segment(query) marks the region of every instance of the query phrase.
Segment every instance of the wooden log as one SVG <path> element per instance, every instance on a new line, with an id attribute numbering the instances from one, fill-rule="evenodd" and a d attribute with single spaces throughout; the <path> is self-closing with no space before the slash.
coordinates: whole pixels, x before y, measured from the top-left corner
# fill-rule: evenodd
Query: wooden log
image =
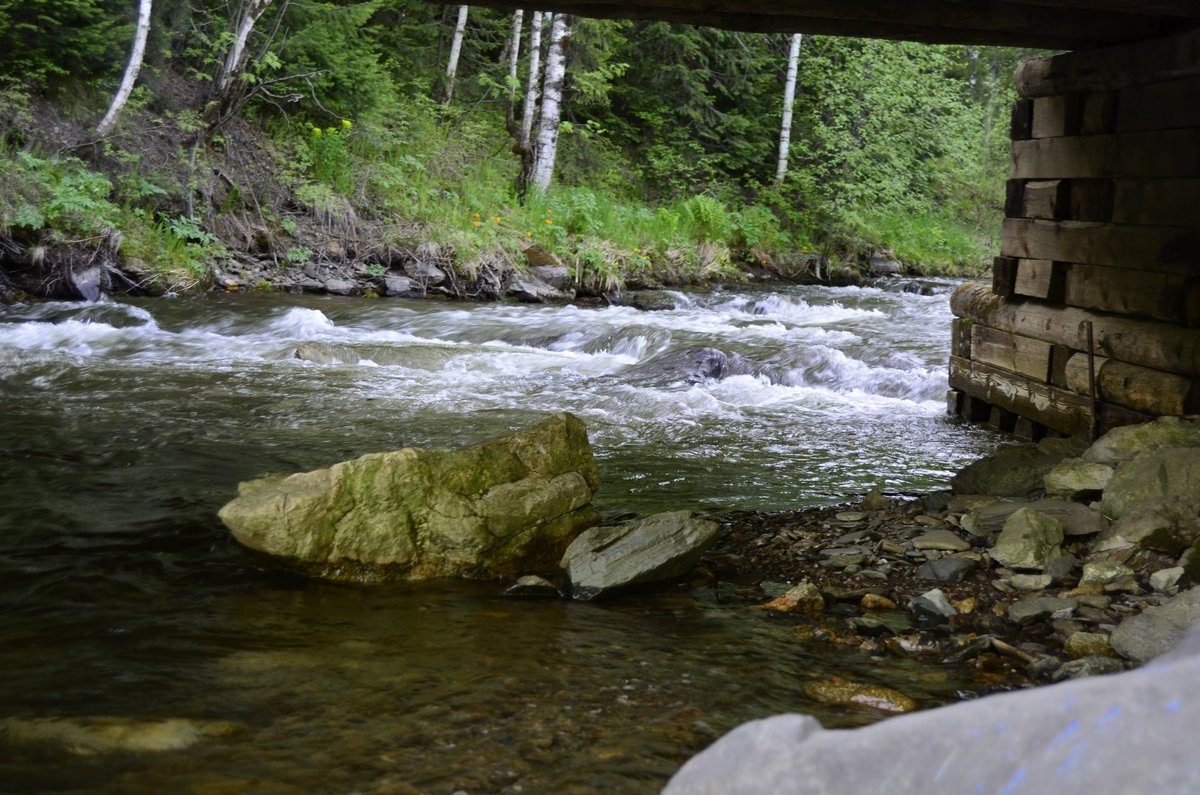
<path id="1" fill-rule="evenodd" d="M 1102 93 L 1090 94 L 1085 97 L 1079 132 L 1084 135 L 1107 134 L 1115 131 L 1118 100 L 1118 93 L 1114 91 L 1107 91 Z"/>
<path id="2" fill-rule="evenodd" d="M 1020 99 L 1014 102 L 1010 123 L 1010 138 L 1014 141 L 1029 140 L 1032 136 L 1033 100 Z"/>
<path id="3" fill-rule="evenodd" d="M 1200 128 L 1035 139 L 1013 142 L 1010 160 L 1010 179 L 1106 178 L 1186 178 L 1200 176 Z"/>
<path id="4" fill-rule="evenodd" d="M 1192 377 L 1200 377 L 1200 330 L 1161 322 L 1129 318 L 1072 307 L 1051 307 L 1034 300 L 1017 299 L 1005 300 L 993 295 L 987 286 L 977 283 L 968 283 L 957 289 L 950 300 L 953 315 L 993 328 L 1038 339 L 1077 350 L 1086 348 L 1085 321 L 1093 323 L 1097 351 L 1117 360 Z"/>
<path id="5" fill-rule="evenodd" d="M 1013 295 L 1017 271 L 1017 259 L 1002 257 L 994 257 L 992 272 L 992 291 L 997 295 L 1005 297 Z"/>
<path id="6" fill-rule="evenodd" d="M 1112 221 L 1116 223 L 1136 225 L 1180 226 L 1200 229 L 1200 179 L 1169 179 L 1147 180 L 1121 179 L 1113 181 L 1113 200 Z"/>
<path id="7" fill-rule="evenodd" d="M 1200 271 L 1200 233 L 1193 229 L 1170 227 L 1148 227 L 1076 221 L 1055 222 L 1025 219 L 1005 219 L 1002 230 L 1001 255 L 1005 257 L 1076 262 L 1184 275 Z"/>
<path id="8" fill-rule="evenodd" d="M 1024 208 L 1025 180 L 1015 179 L 1011 179 L 1006 181 L 1005 213 L 1005 217 L 1024 217 Z"/>
<path id="9" fill-rule="evenodd" d="M 973 398 L 1004 409 L 1020 417 L 1024 417 L 1061 433 L 1081 436 L 1089 434 L 1092 426 L 1091 406 L 1088 398 L 981 362 L 951 356 L 949 364 L 950 386 Z M 1153 419 L 1150 415 L 1100 401 L 1097 407 L 1101 431 L 1120 425 L 1144 422 Z"/>
<path id="10" fill-rule="evenodd" d="M 1166 321 L 1191 326 L 1200 325 L 1200 274 L 1190 275 L 1115 268 L 1077 263 L 1061 263 L 1063 274 L 1063 289 L 1061 301 L 1070 306 Z"/>
<path id="11" fill-rule="evenodd" d="M 1121 90 L 1116 125 L 1117 132 L 1159 130 L 1193 127 L 1200 127 L 1200 75 L 1166 82 L 1128 88 Z"/>
<path id="12" fill-rule="evenodd" d="M 1024 182 L 1022 209 L 1019 216 L 1025 218 L 1056 220 L 1061 220 L 1068 217 L 1070 205 L 1070 180 L 1029 180 Z"/>
<path id="13" fill-rule="evenodd" d="M 1057 265 L 1052 260 L 1019 259 L 1017 267 L 1017 276 L 1014 288 L 1015 295 L 1037 298 L 1058 303 L 1062 303 L 1063 291 L 1063 276 L 1065 272 L 1064 262 Z"/>
<path id="14" fill-rule="evenodd" d="M 951 355 L 959 356 L 965 358 L 971 358 L 971 333 L 972 321 L 961 318 L 954 318 L 952 322 L 951 337 Z"/>
<path id="15" fill-rule="evenodd" d="M 1200 27 L 1165 38 L 1139 41 L 1134 43 L 1076 52 L 1025 61 L 1018 67 L 1016 83 L 1019 96 L 1029 98 L 1063 94 L 1100 92 L 1200 75 L 1200 58 L 1195 57 L 1200 48 Z"/>
<path id="16" fill-rule="evenodd" d="M 1101 179 L 1074 179 L 1069 181 L 1069 193 L 1068 208 L 1062 217 L 1080 221 L 1093 221 L 1102 222 L 1111 220 L 1113 204 L 1113 186 L 1111 180 Z"/>
<path id="17" fill-rule="evenodd" d="M 1033 100 L 1031 138 L 1042 138 L 1068 136 L 1079 134 L 1083 111 L 1084 97 L 1078 94 L 1061 95 L 1041 97 Z"/>
<path id="18" fill-rule="evenodd" d="M 1098 394 L 1103 400 L 1131 409 L 1154 415 L 1182 415 L 1194 413 L 1200 408 L 1200 387 L 1195 379 L 1097 356 L 1095 361 Z M 1071 390 L 1082 395 L 1088 395 L 1089 381 L 1087 354 L 1077 352 L 1068 360 L 1066 368 L 1067 386 Z"/>
<path id="19" fill-rule="evenodd" d="M 971 327 L 970 359 L 992 365 L 1045 382 L 1050 378 L 1051 343 L 973 323 Z"/>
<path id="20" fill-rule="evenodd" d="M 1073 349 L 1063 345 L 1053 345 L 1051 351 L 1051 374 L 1049 383 L 1053 386 L 1061 388 L 1067 388 L 1067 380 L 1066 369 L 1067 363 L 1075 352 Z"/>

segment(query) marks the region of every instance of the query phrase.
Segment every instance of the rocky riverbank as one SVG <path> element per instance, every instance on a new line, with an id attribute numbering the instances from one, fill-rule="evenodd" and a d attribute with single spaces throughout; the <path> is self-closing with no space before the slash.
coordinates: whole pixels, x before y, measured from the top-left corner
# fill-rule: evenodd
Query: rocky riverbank
<path id="1" fill-rule="evenodd" d="M 1126 670 L 1171 648 L 1186 627 L 1200 619 L 1200 589 L 1185 590 L 1197 582 L 1200 516 L 1200 423 L 1165 417 L 1153 423 L 1114 430 L 1090 446 L 1077 440 L 1057 439 L 1008 448 L 959 472 L 950 491 L 913 498 L 869 494 L 857 504 L 782 514 L 740 514 L 723 518 L 724 532 L 695 578 L 796 625 L 802 641 L 854 647 L 870 655 L 922 656 L 933 661 L 972 666 L 998 685 L 1056 681 Z"/>

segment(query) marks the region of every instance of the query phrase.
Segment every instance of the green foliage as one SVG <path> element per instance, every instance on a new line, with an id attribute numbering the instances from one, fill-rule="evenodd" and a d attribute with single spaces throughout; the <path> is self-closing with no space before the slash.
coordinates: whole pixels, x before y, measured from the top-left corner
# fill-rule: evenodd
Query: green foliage
<path id="1" fill-rule="evenodd" d="M 228 258 L 229 252 L 214 235 L 202 228 L 198 220 L 190 217 L 158 215 L 133 210 L 127 217 L 123 225 L 126 230 L 121 249 L 122 255 L 143 261 L 169 281 L 183 288 L 200 281 L 213 262 Z"/>
<path id="2" fill-rule="evenodd" d="M 17 76 L 36 87 L 61 84 L 66 78 L 87 78 L 113 73 L 123 62 L 123 55 L 129 46 L 129 23 L 136 12 L 136 4 L 111 0 L 0 0 L 0 75 Z"/>
<path id="3" fill-rule="evenodd" d="M 65 238 L 93 237 L 118 226 L 119 209 L 109 199 L 113 186 L 106 176 L 89 169 L 76 158 L 41 158 L 26 152 L 17 152 L 0 173 L 6 182 L 7 195 L 0 203 L 0 228 L 17 228 L 29 233 L 39 233 L 45 227 Z"/>

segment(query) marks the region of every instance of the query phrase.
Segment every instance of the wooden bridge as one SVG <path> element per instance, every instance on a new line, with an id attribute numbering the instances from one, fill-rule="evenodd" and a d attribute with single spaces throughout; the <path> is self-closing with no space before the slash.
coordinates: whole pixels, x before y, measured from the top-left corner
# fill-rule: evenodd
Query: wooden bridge
<path id="1" fill-rule="evenodd" d="M 953 297 L 955 320 L 950 363 L 951 411 L 1033 439 L 1048 434 L 1086 435 L 1160 415 L 1200 413 L 1200 0 L 600 0 L 547 0 L 542 7 L 586 16 L 658 19 L 752 31 L 860 36 L 942 43 L 1011 45 L 1073 51 L 1021 64 L 1017 77 L 1019 96 L 1012 117 L 1012 150 L 1003 235 L 990 286 L 968 284 Z M 483 0 L 482 5 L 515 10 L 524 3 Z"/>

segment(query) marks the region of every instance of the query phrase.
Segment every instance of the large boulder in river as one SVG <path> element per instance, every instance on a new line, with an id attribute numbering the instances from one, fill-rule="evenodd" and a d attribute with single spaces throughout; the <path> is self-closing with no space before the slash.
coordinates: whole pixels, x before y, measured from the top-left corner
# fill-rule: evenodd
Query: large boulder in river
<path id="1" fill-rule="evenodd" d="M 1091 795 L 1095 793 L 1159 793 L 1177 795 L 1200 792 L 1200 766 L 1196 763 L 1194 738 L 1200 731 L 1200 701 L 1192 695 L 1200 685 L 1200 628 L 1193 628 L 1179 649 L 1147 668 L 1113 675 L 1084 678 L 1050 686 L 991 696 L 891 719 L 853 730 L 825 731 L 814 717 L 792 714 L 752 722 L 739 727 L 686 764 L 670 781 L 662 795 L 822 795 L 885 792 L 907 795 L 960 795 L 964 793 L 1052 793 L 1056 795 Z"/>
<path id="2" fill-rule="evenodd" d="M 600 519 L 590 503 L 600 481 L 583 422 L 564 412 L 505 437 L 454 451 L 411 449 L 371 454 L 324 469 L 240 484 L 238 497 L 221 509 L 220 516 L 238 541 L 250 548 L 284 560 L 307 573 L 342 580 L 421 579 L 441 577 L 504 578 L 531 571 L 552 571 L 571 540 Z"/>
<path id="3" fill-rule="evenodd" d="M 570 579 L 573 598 L 589 599 L 618 588 L 672 579 L 686 575 L 719 536 L 720 526 L 715 522 L 694 518 L 687 510 L 658 514 L 614 526 L 599 527 L 586 531 L 573 541 L 564 554 L 560 564 Z"/>

